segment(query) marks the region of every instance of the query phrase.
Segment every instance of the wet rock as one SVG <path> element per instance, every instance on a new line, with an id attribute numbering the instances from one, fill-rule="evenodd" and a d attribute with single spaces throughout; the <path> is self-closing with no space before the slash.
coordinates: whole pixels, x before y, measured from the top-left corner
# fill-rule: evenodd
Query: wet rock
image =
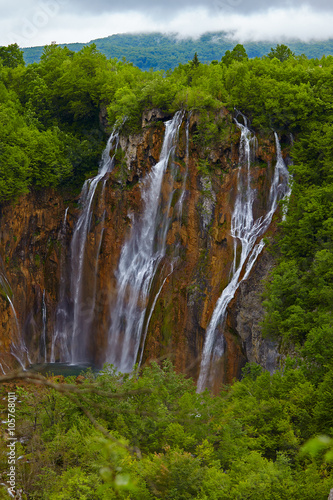
<path id="1" fill-rule="evenodd" d="M 174 197 L 168 210 L 170 219 L 166 241 L 166 251 L 160 272 L 154 280 L 148 307 L 153 307 L 143 350 L 143 363 L 170 355 L 179 370 L 197 379 L 206 330 L 216 303 L 223 289 L 228 283 L 233 260 L 233 240 L 230 233 L 231 216 L 236 194 L 239 134 L 231 133 L 231 116 L 221 110 L 221 118 L 226 120 L 227 131 L 223 144 L 219 143 L 210 150 L 207 161 L 213 163 L 206 176 L 198 171 L 198 162 L 206 153 L 190 134 L 196 131 L 200 113 L 192 113 L 190 120 L 189 158 L 186 157 L 186 133 L 184 121 L 179 133 L 179 144 L 175 152 L 175 167 L 179 174 L 174 180 Z M 143 129 L 141 133 L 120 138 L 120 150 L 114 169 L 107 178 L 103 203 L 100 194 L 102 187 L 96 192 L 84 266 L 87 278 L 84 290 L 88 310 L 92 302 L 90 280 L 96 268 L 96 245 L 100 243 L 94 303 L 94 318 L 89 346 L 91 358 L 97 366 L 104 362 L 110 324 L 110 309 L 117 295 L 116 273 L 121 250 L 135 221 L 140 218 L 143 208 L 141 185 L 146 175 L 159 160 L 165 128 L 164 121 L 169 117 L 156 108 L 143 115 Z M 62 226 L 66 205 L 60 194 L 46 190 L 38 195 L 34 193 L 21 197 L 17 204 L 2 207 L 0 219 L 0 251 L 14 295 L 15 305 L 25 341 L 34 359 L 39 360 L 41 347 L 40 340 L 43 329 L 42 300 L 44 289 L 47 306 L 47 332 L 53 332 L 64 253 L 69 257 L 71 236 L 79 212 L 72 203 L 69 208 L 66 238 L 62 230 Z M 261 338 L 260 322 L 263 315 L 261 294 L 263 287 L 262 281 L 274 265 L 268 254 L 264 253 L 255 266 L 249 280 L 241 285 L 235 299 L 228 308 L 228 330 L 225 335 L 226 353 L 218 367 L 217 388 L 221 382 L 229 383 L 239 375 L 246 360 L 258 362 L 271 371 L 276 365 L 276 344 Z M 257 161 L 251 167 L 251 175 L 258 188 L 258 200 L 255 210 L 258 215 L 262 214 L 267 194 L 274 149 L 269 139 L 260 137 Z M 11 338 L 12 319 L 8 303 L 0 293 L 0 346 L 2 352 L 7 352 L 8 363 Z M 177 200 L 186 177 L 182 214 L 177 213 Z M 161 192 L 163 197 L 169 188 L 170 174 L 168 170 Z"/>
<path id="2" fill-rule="evenodd" d="M 165 120 L 170 118 L 170 115 L 165 113 L 159 109 L 158 108 L 154 108 L 144 112 L 142 118 L 142 128 L 144 128 L 150 125 L 154 122 L 161 121 L 165 121 Z"/>
<path id="3" fill-rule="evenodd" d="M 249 278 L 241 284 L 231 308 L 229 324 L 237 334 L 241 340 L 243 348 L 247 361 L 259 364 L 272 374 L 278 366 L 278 342 L 272 339 L 262 338 L 261 323 L 264 317 L 264 310 L 262 304 L 262 295 L 264 291 L 264 284 L 274 266 L 274 259 L 265 249 L 255 265 Z"/>

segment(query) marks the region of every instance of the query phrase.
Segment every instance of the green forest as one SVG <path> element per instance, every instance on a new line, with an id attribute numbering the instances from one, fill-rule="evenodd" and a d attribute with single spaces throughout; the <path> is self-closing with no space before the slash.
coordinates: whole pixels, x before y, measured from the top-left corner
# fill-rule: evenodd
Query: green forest
<path id="1" fill-rule="evenodd" d="M 233 40 L 232 33 L 220 32 L 213 32 L 204 34 L 197 38 L 181 37 L 174 35 L 158 33 L 124 34 L 116 34 L 103 38 L 95 39 L 86 44 L 82 43 L 74 43 L 66 44 L 69 49 L 76 52 L 88 45 L 95 44 L 98 50 L 109 58 L 127 59 L 144 71 L 152 68 L 156 70 L 162 70 L 174 69 L 179 63 L 186 64 L 196 51 L 201 61 L 205 63 L 209 63 L 214 60 L 220 60 L 227 50 L 232 50 L 237 42 Z M 304 54 L 310 58 L 320 58 L 324 55 L 333 54 L 333 39 L 322 41 L 313 41 L 305 42 L 297 40 L 288 40 L 288 45 L 296 55 Z M 271 43 L 263 41 L 243 43 L 249 58 L 261 57 L 267 54 L 271 48 Z M 23 49 L 25 62 L 28 64 L 39 61 L 43 51 L 43 46 L 29 47 Z"/>
<path id="2" fill-rule="evenodd" d="M 95 173 L 107 136 L 100 124 L 100 111 L 106 111 L 110 128 L 125 121 L 123 131 L 127 133 L 140 131 L 143 110 L 158 108 L 171 116 L 180 109 L 201 111 L 202 126 L 198 131 L 207 142 L 219 139 L 220 130 L 209 118 L 212 112 L 225 107 L 232 114 L 235 108 L 246 114 L 256 135 L 278 132 L 281 138 L 292 137 L 291 158 L 292 190 L 285 219 L 280 223 L 277 237 L 266 242 L 277 263 L 264 292 L 265 317 L 262 327 L 264 335 L 278 339 L 283 360 L 280 370 L 273 375 L 250 363 L 243 369 L 243 378 L 213 397 L 208 391 L 197 395 L 193 381 L 175 372 L 170 361 L 145 367 L 139 375 L 125 376 L 106 370 L 98 377 L 89 371 L 79 383 L 73 379 L 32 379 L 30 384 L 16 387 L 20 402 L 17 406 L 18 433 L 26 438 L 19 444 L 20 454 L 25 457 L 19 468 L 18 483 L 31 499 L 217 499 L 326 499 L 333 484 L 333 317 L 333 55 L 313 58 L 295 54 L 291 46 L 280 45 L 268 49 L 265 55 L 250 58 L 245 47 L 237 44 L 206 65 L 197 53 L 187 62 L 179 64 L 172 70 L 143 71 L 128 61 L 106 57 L 93 44 L 75 52 L 66 47 L 51 45 L 44 48 L 39 62 L 25 66 L 22 51 L 15 45 L 0 48 L 0 205 L 16 202 L 21 194 L 50 187 L 76 193 L 84 180 Z M 6 447 L 1 443 L 1 463 L 6 464 Z"/>

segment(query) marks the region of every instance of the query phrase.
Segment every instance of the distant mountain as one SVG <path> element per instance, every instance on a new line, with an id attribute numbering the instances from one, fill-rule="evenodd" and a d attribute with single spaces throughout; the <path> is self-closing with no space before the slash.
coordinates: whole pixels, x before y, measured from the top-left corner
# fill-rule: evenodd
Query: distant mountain
<path id="1" fill-rule="evenodd" d="M 229 39 L 226 32 L 217 32 L 215 33 L 206 33 L 197 39 L 185 38 L 180 39 L 175 35 L 165 35 L 160 33 L 140 34 L 119 34 L 90 41 L 89 43 L 79 43 L 61 44 L 62 47 L 67 46 L 70 50 L 79 51 L 83 46 L 95 43 L 99 51 L 103 53 L 108 57 L 121 59 L 125 57 L 129 61 L 143 70 L 148 70 L 152 68 L 156 70 L 162 69 L 166 70 L 175 68 L 179 63 L 185 63 L 192 59 L 196 51 L 201 62 L 209 62 L 213 60 L 220 60 L 226 51 L 231 49 L 238 43 Z M 307 43 L 298 41 L 285 42 L 297 56 L 303 54 L 310 58 L 320 58 L 324 55 L 333 54 L 333 39 L 324 41 Z M 263 41 L 261 42 L 246 42 L 244 46 L 250 58 L 263 56 L 269 52 L 272 46 L 277 45 L 271 42 Z M 43 50 L 42 46 L 38 47 L 24 48 L 24 58 L 27 64 L 38 62 Z"/>

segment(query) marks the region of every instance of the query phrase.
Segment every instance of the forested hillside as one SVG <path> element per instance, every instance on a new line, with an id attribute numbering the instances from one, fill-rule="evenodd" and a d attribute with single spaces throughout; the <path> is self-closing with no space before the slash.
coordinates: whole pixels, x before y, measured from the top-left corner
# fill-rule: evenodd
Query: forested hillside
<path id="1" fill-rule="evenodd" d="M 184 64 L 197 52 L 201 61 L 205 63 L 209 63 L 214 60 L 220 60 L 227 50 L 232 50 L 236 43 L 228 33 L 217 32 L 204 34 L 196 39 L 180 37 L 176 35 L 167 35 L 160 33 L 144 34 L 117 34 L 104 38 L 93 40 L 88 43 L 71 43 L 65 45 L 71 50 L 77 52 L 85 46 L 95 43 L 98 50 L 109 58 L 127 59 L 144 71 L 152 68 L 156 70 L 162 70 L 174 69 L 179 63 Z M 296 55 L 305 55 L 309 58 L 321 58 L 324 54 L 327 56 L 333 53 L 333 40 L 304 42 L 289 39 L 288 45 Z M 270 51 L 272 43 L 265 41 L 260 42 L 249 42 L 243 43 L 249 58 L 262 57 Z M 39 61 L 43 51 L 43 47 L 31 47 L 23 49 L 25 62 L 28 64 Z"/>
<path id="2" fill-rule="evenodd" d="M 326 499 L 333 485 L 332 464 L 333 406 L 333 103 L 333 57 L 308 58 L 281 44 L 261 57 L 252 58 L 240 44 L 208 65 L 200 52 L 169 71 L 142 71 L 130 62 L 109 58 L 92 45 L 76 51 L 54 45 L 45 47 L 39 63 L 24 65 L 18 46 L 0 48 L 0 208 L 19 201 L 20 195 L 31 190 L 39 192 L 50 186 L 64 193 L 77 193 L 85 179 L 94 174 L 109 131 L 116 124 L 122 124 L 123 134 L 135 133 L 141 130 L 143 112 L 155 108 L 170 117 L 178 110 L 200 111 L 200 121 L 193 138 L 206 151 L 198 166 L 208 178 L 213 175 L 207 162 L 212 144 L 225 141 L 225 130 L 212 117 L 223 108 L 232 118 L 237 109 L 244 114 L 258 137 L 276 131 L 281 139 L 282 149 L 288 146 L 292 191 L 289 199 L 283 202 L 285 215 L 273 236 L 267 237 L 267 244 L 276 264 L 265 286 L 263 334 L 278 339 L 281 370 L 271 375 L 258 365 L 249 364 L 245 367 L 242 380 L 224 388 L 219 395 L 197 394 L 192 380 L 175 373 L 170 361 L 145 367 L 137 377 L 106 372 L 97 378 L 89 372 L 85 379 L 71 380 L 75 388 L 69 397 L 58 385 L 50 389 L 28 385 L 18 388 L 18 435 L 23 438 L 17 447 L 24 458 L 19 465 L 17 478 L 28 499 L 220 499 Z M 6 470 L 6 446 L 1 444 L 1 465 Z M 107 440 L 106 430 L 117 440 Z"/>

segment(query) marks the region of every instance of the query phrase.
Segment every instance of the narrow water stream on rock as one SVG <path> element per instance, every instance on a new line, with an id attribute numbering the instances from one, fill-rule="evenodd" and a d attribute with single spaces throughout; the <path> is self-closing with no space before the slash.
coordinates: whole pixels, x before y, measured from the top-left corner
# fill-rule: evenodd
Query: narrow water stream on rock
<path id="1" fill-rule="evenodd" d="M 254 159 L 257 141 L 255 135 L 248 129 L 246 116 L 242 115 L 244 126 L 235 117 L 235 123 L 241 131 L 241 136 L 239 150 L 239 162 L 237 178 L 237 193 L 231 221 L 231 233 L 234 243 L 234 253 L 232 271 L 230 280 L 217 302 L 210 321 L 206 331 L 204 346 L 202 354 L 200 372 L 197 387 L 199 393 L 207 387 L 212 387 L 214 381 L 216 368 L 223 355 L 225 347 L 223 335 L 218 333 L 218 327 L 223 328 L 226 318 L 228 305 L 233 298 L 239 286 L 249 275 L 256 261 L 264 246 L 264 242 L 261 238 L 269 226 L 279 201 L 288 193 L 288 186 L 289 174 L 282 157 L 281 150 L 277 134 L 275 132 L 276 152 L 276 163 L 270 189 L 268 204 L 266 214 L 256 219 L 254 217 L 253 205 L 256 195 L 256 190 L 251 187 L 251 163 Z M 241 278 L 242 270 L 244 273 Z"/>

